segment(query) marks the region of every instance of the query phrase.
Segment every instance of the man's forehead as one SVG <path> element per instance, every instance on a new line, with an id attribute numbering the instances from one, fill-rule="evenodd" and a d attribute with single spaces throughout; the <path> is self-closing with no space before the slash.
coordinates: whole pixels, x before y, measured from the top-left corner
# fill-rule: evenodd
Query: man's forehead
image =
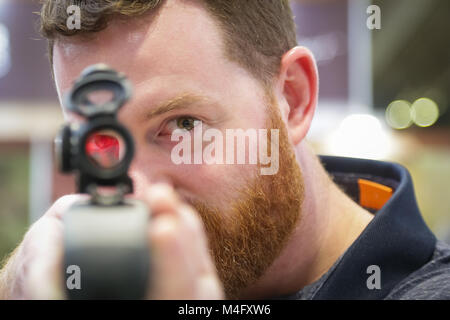
<path id="1" fill-rule="evenodd" d="M 156 74 L 163 72 L 198 71 L 199 65 L 208 65 L 208 59 L 221 54 L 219 33 L 213 20 L 203 8 L 197 5 L 179 4 L 179 1 L 169 2 L 159 10 L 157 15 L 149 15 L 138 19 L 114 20 L 105 30 L 85 37 L 69 37 L 56 41 L 54 52 L 54 70 L 58 92 L 66 92 L 84 68 L 90 65 L 98 63 L 105 63 L 117 70 L 127 74 L 134 83 L 139 83 L 145 81 L 149 74 Z"/>

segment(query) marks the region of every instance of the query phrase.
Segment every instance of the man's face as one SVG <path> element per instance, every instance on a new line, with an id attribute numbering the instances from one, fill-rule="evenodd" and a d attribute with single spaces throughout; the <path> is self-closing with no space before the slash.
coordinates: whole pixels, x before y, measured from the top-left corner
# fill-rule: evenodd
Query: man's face
<path id="1" fill-rule="evenodd" d="M 74 81 L 85 67 L 98 63 L 104 63 L 125 74 L 133 84 L 133 99 L 120 111 L 119 120 L 130 129 L 135 140 L 137 152 L 129 174 L 133 179 L 137 196 L 143 195 L 148 185 L 158 182 L 165 182 L 172 185 L 183 199 L 195 206 L 204 220 L 218 271 L 229 296 L 234 296 L 244 287 L 261 275 L 277 256 L 299 217 L 303 192 L 300 172 L 283 124 L 275 105 L 269 105 L 266 93 L 253 76 L 237 64 L 225 58 L 221 34 L 213 19 L 200 5 L 169 0 L 158 12 L 140 19 L 133 18 L 122 22 L 116 20 L 106 29 L 88 40 L 73 37 L 62 41 L 58 41 L 54 49 L 54 69 L 58 93 L 62 96 L 70 89 Z M 261 176 L 258 166 L 253 164 L 175 164 L 170 155 L 177 142 L 171 141 L 171 135 L 175 129 L 189 130 L 200 122 L 204 131 L 213 128 L 225 133 L 226 129 L 248 129 L 273 128 L 280 129 L 280 141 L 279 145 L 280 171 L 272 176 Z M 74 115 L 66 112 L 67 119 L 74 120 Z"/>

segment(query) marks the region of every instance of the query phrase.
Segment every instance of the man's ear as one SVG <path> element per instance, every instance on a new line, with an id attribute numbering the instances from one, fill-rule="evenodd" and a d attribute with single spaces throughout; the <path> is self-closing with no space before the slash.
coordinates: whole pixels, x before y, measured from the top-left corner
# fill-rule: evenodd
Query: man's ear
<path id="1" fill-rule="evenodd" d="M 289 108 L 287 118 L 287 129 L 294 145 L 299 144 L 305 137 L 310 127 L 316 107 L 318 96 L 318 74 L 315 60 L 311 51 L 304 47 L 295 47 L 286 53 L 282 59 L 278 83 L 278 87 Z"/>

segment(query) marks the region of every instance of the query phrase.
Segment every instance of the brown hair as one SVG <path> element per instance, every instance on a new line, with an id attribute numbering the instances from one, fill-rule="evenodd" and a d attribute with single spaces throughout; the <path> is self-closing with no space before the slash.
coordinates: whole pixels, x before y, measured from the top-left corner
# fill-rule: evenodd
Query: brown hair
<path id="1" fill-rule="evenodd" d="M 295 28 L 291 9 L 288 0 L 201 0 L 204 6 L 216 20 L 221 28 L 224 38 L 226 55 L 230 60 L 238 63 L 264 84 L 269 85 L 278 72 L 282 55 L 297 44 Z M 158 9 L 164 1 L 158 0 L 42 0 L 40 31 L 43 36 L 49 40 L 49 57 L 52 64 L 53 46 L 58 36 L 71 36 L 81 34 L 90 34 L 105 29 L 110 21 L 118 17 L 135 17 Z M 81 10 L 81 30 L 69 30 L 67 26 L 67 8 L 71 5 L 78 5 Z"/>

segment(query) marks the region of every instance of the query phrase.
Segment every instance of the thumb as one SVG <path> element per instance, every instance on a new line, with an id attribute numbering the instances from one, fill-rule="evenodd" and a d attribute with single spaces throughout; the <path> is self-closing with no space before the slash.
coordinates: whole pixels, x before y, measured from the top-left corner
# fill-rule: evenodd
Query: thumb
<path id="1" fill-rule="evenodd" d="M 63 247 L 62 223 L 59 219 L 45 217 L 39 221 L 39 233 L 38 237 L 34 239 L 35 243 L 34 251 L 33 255 L 35 259 L 30 259 L 31 263 L 29 267 L 29 277 L 26 278 L 26 285 L 28 294 L 30 299 L 65 299 L 62 267 Z"/>

